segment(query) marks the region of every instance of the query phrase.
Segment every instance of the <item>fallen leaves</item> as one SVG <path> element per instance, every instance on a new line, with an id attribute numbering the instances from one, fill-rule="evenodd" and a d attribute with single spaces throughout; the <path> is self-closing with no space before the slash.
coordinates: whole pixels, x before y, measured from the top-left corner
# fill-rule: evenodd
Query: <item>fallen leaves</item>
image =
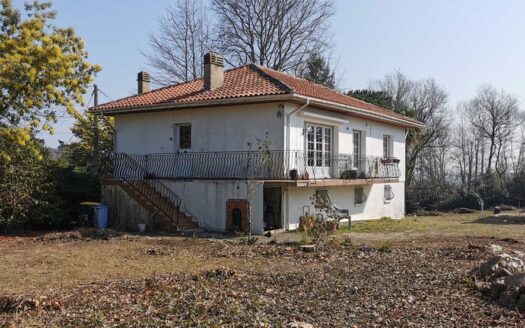
<path id="1" fill-rule="evenodd" d="M 244 269 L 224 267 L 195 274 L 177 273 L 150 276 L 143 279 L 116 280 L 79 286 L 76 296 L 67 298 L 58 291 L 47 296 L 38 306 L 25 309 L 16 302 L 0 302 L 0 309 L 5 306 L 0 322 L 17 326 L 124 326 L 235 327 L 240 326 L 335 327 L 348 326 L 387 327 L 412 326 L 416 327 L 443 326 L 465 327 L 486 326 L 518 327 L 523 325 L 524 315 L 487 301 L 464 283 L 470 271 L 489 256 L 482 245 L 490 242 L 478 239 L 464 240 L 439 246 L 421 243 L 403 247 L 388 246 L 375 248 L 368 246 L 354 247 L 338 244 L 321 252 L 304 252 L 297 246 L 259 244 L 243 245 L 232 243 L 208 243 L 202 250 L 206 255 L 256 263 L 253 268 Z M 288 267 L 270 268 L 266 265 L 278 259 L 286 259 Z M 45 306 L 56 301 L 59 307 Z"/>

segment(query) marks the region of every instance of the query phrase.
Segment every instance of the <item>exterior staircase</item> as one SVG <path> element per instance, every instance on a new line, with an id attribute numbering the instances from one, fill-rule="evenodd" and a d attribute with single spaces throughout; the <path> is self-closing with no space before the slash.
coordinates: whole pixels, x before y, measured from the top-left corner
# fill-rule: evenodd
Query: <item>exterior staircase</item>
<path id="1" fill-rule="evenodd" d="M 110 164 L 104 171 L 104 175 L 112 180 L 117 181 L 119 186 L 133 199 L 149 212 L 154 223 L 153 229 L 157 231 L 176 231 L 199 228 L 192 215 L 181 210 L 181 201 L 180 197 L 158 179 L 155 179 L 139 162 L 135 161 L 131 155 L 119 153 L 121 154 L 110 154 L 109 158 L 104 162 Z"/>
<path id="2" fill-rule="evenodd" d="M 165 197 L 145 181 L 139 181 L 133 181 L 130 183 L 124 183 L 120 184 L 123 190 L 151 214 L 154 222 L 154 230 L 159 231 L 178 231 L 182 230 L 195 229 L 199 228 L 198 224 L 194 221 L 192 216 L 180 210 L 180 205 L 172 204 L 167 197 Z M 174 218 L 167 214 L 166 211 L 161 211 L 160 208 L 167 209 L 167 213 L 175 213 L 176 217 Z M 145 196 L 145 194 L 151 196 L 149 197 Z M 156 203 L 152 201 L 156 199 Z"/>

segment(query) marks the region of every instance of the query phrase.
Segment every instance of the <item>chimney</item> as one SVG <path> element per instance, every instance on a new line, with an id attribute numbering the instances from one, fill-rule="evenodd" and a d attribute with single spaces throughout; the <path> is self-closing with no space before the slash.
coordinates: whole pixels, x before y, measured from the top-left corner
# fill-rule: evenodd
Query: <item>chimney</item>
<path id="1" fill-rule="evenodd" d="M 150 77 L 149 73 L 145 72 L 146 71 L 142 71 L 138 73 L 137 81 L 138 83 L 138 94 L 140 94 L 151 91 L 150 90 Z"/>
<path id="2" fill-rule="evenodd" d="M 204 55 L 204 89 L 208 90 L 212 90 L 221 86 L 222 86 L 224 79 L 224 59 L 221 55 L 214 53 L 208 53 Z"/>

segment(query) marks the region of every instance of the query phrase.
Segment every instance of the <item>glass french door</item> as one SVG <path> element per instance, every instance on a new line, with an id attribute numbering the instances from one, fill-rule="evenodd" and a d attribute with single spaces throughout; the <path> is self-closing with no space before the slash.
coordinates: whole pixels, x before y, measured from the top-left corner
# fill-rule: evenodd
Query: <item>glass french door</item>
<path id="1" fill-rule="evenodd" d="M 306 157 L 307 171 L 310 179 L 329 178 L 331 174 L 332 162 L 332 150 L 333 132 L 332 127 L 307 123 L 306 126 L 306 146 L 307 152 Z"/>

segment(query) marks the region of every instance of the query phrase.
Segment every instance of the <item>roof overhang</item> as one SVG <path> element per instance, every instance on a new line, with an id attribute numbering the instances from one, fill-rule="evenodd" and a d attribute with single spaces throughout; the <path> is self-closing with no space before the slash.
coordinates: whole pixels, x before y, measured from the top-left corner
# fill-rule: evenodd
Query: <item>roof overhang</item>
<path id="1" fill-rule="evenodd" d="M 136 107 L 108 109 L 100 111 L 92 108 L 89 111 L 94 114 L 99 113 L 110 116 L 133 113 L 139 113 L 161 111 L 211 107 L 272 102 L 290 102 L 303 104 L 309 99 L 309 106 L 325 110 L 358 117 L 407 128 L 423 128 L 425 124 L 411 120 L 375 112 L 370 110 L 360 108 L 341 104 L 316 98 L 308 97 L 297 94 L 281 94 L 279 95 L 271 95 L 231 98 L 183 103 L 166 103 Z"/>

